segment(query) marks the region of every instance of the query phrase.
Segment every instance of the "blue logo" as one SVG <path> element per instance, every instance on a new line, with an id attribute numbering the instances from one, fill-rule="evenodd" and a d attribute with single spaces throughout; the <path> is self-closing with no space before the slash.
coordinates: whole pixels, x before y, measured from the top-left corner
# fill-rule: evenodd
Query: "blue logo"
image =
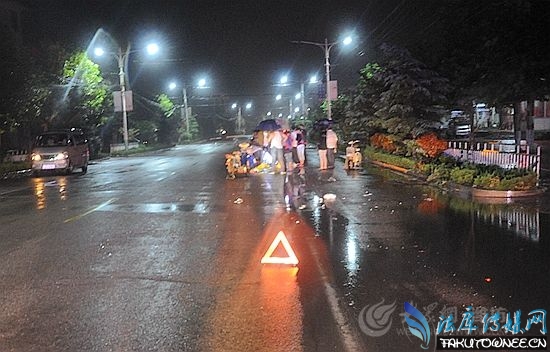
<path id="1" fill-rule="evenodd" d="M 430 341 L 430 331 L 428 323 L 424 315 L 408 302 L 404 302 L 404 306 L 405 312 L 409 315 L 405 315 L 405 320 L 409 327 L 410 332 L 415 336 L 422 340 L 424 344 L 419 345 L 424 349 L 427 349 Z"/>

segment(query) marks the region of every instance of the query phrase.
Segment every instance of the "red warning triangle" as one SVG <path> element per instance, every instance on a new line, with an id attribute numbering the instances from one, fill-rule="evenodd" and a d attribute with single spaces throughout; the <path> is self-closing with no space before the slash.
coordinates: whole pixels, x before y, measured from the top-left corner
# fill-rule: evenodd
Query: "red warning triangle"
<path id="1" fill-rule="evenodd" d="M 283 231 L 279 231 L 279 232 L 261 260 L 261 263 L 266 264 L 264 263 L 283 264 L 297 265 L 299 261 L 298 260 L 287 239 Z M 277 257 L 271 256 L 279 244 L 282 244 L 287 253 L 287 257 Z"/>

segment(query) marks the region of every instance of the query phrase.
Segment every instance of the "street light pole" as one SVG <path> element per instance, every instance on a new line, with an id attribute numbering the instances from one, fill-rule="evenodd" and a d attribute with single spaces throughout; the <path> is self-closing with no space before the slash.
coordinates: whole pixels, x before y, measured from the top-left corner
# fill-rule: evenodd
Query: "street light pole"
<path id="1" fill-rule="evenodd" d="M 233 103 L 231 107 L 233 109 L 237 109 L 237 113 L 236 122 L 235 121 L 236 127 L 235 132 L 238 133 L 243 134 L 246 132 L 245 129 L 245 122 L 242 113 L 242 106 L 241 104 Z M 245 106 L 245 110 L 247 110 L 251 109 L 252 105 L 252 103 L 247 103 Z"/>
<path id="2" fill-rule="evenodd" d="M 186 130 L 187 138 L 190 138 L 190 133 L 189 118 L 188 103 L 187 96 L 187 92 L 185 84 L 183 84 L 182 95 L 183 93 L 183 99 L 184 115 L 183 113 L 186 123 Z"/>
<path id="3" fill-rule="evenodd" d="M 118 46 L 118 51 L 109 53 L 111 55 L 117 60 L 119 72 L 119 78 L 121 103 L 123 122 L 123 135 L 125 150 L 129 150 L 128 122 L 127 116 L 128 110 L 128 105 L 127 101 L 128 97 L 126 89 L 126 77 L 125 69 L 127 66 L 129 54 L 131 53 L 131 45 L 129 42 L 124 53 L 120 46 Z M 158 46 L 153 43 L 147 46 L 147 50 L 150 55 L 158 53 Z M 101 47 L 97 47 L 94 51 L 96 56 L 101 56 L 106 52 Z M 115 111 L 119 111 L 117 107 L 115 103 Z"/>
<path id="4" fill-rule="evenodd" d="M 315 42 L 307 41 L 292 41 L 292 43 L 314 45 L 322 49 L 324 53 L 325 63 L 326 88 L 326 97 L 327 113 L 327 117 L 330 121 L 332 119 L 331 106 L 331 98 L 329 93 L 330 91 L 330 49 L 339 42 L 333 42 L 329 43 L 326 37 L 324 43 Z M 344 40 L 344 44 L 350 43 L 352 38 L 348 37 Z"/>
<path id="5" fill-rule="evenodd" d="M 242 134 L 243 132 L 243 124 L 242 111 L 242 107 L 240 106 L 238 107 L 237 124 L 237 132 Z"/>
<path id="6" fill-rule="evenodd" d="M 302 111 L 301 112 L 302 116 L 304 116 L 306 115 L 305 102 L 305 93 L 304 82 L 301 82 L 300 88 L 301 102 L 301 107 Z"/>
<path id="7" fill-rule="evenodd" d="M 325 55 L 325 64 L 326 86 L 326 93 L 327 113 L 327 117 L 330 121 L 332 118 L 331 107 L 330 84 L 330 63 L 329 58 L 330 54 L 330 50 L 335 43 L 333 43 L 329 46 L 327 39 L 326 37 L 325 39 L 324 45 L 323 47 Z"/>
<path id="8" fill-rule="evenodd" d="M 125 74 L 124 70 L 125 62 L 129 54 L 130 50 L 130 44 L 128 44 L 127 48 L 125 53 L 123 54 L 122 50 L 119 46 L 117 59 L 118 63 L 119 73 L 119 82 L 121 91 L 123 126 L 123 137 L 124 141 L 125 151 L 127 151 L 129 147 L 129 143 L 127 114 L 126 93 Z"/>

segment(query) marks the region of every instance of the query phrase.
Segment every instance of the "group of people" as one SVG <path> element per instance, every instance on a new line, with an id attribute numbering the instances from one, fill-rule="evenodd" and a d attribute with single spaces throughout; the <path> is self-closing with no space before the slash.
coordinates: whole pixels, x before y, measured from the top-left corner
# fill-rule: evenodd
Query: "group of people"
<path id="1" fill-rule="evenodd" d="M 256 130 L 250 142 L 239 144 L 240 150 L 226 155 L 226 164 L 229 175 L 233 177 L 237 173 L 243 174 L 267 171 L 284 174 L 299 168 L 302 174 L 306 161 L 306 130 L 300 125 L 289 130 L 280 128 L 273 130 Z M 334 169 L 339 138 L 330 125 L 318 130 L 319 136 L 317 147 L 319 158 L 319 170 Z M 361 168 L 362 158 L 359 147 L 359 141 L 350 141 L 346 150 L 344 170 Z"/>
<path id="2" fill-rule="evenodd" d="M 261 159 L 265 162 L 269 162 L 271 166 L 271 171 L 275 173 L 285 173 L 288 171 L 292 171 L 297 167 L 303 168 L 305 166 L 306 158 L 305 150 L 306 146 L 306 132 L 303 126 L 297 126 L 289 130 L 280 129 L 272 131 L 256 131 L 253 137 L 253 143 L 262 146 L 262 153 L 269 153 L 271 160 L 266 160 L 262 155 Z"/>

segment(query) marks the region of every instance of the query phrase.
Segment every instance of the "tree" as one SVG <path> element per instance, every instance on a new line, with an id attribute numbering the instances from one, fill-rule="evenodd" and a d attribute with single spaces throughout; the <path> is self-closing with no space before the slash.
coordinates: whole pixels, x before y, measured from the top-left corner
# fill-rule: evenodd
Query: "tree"
<path id="1" fill-rule="evenodd" d="M 189 117 L 188 122 L 189 120 L 189 133 L 187 132 L 187 128 L 185 125 L 185 121 L 178 130 L 179 134 L 179 138 L 178 142 L 187 142 L 194 141 L 198 139 L 200 135 L 200 128 L 197 119 L 196 120 L 197 115 L 196 114 L 194 115 Z"/>
<path id="2" fill-rule="evenodd" d="M 160 109 L 163 113 L 159 121 L 158 139 L 159 143 L 170 145 L 175 144 L 179 139 L 178 132 L 178 128 L 180 124 L 180 120 L 175 117 L 176 106 L 166 94 L 160 94 L 156 99 Z"/>
<path id="3" fill-rule="evenodd" d="M 346 139 L 364 138 L 377 132 L 381 132 L 394 135 L 399 139 L 403 139 L 407 137 L 416 137 L 430 129 L 435 121 L 439 121 L 445 113 L 446 94 L 450 89 L 448 81 L 419 61 L 413 58 L 408 50 L 384 43 L 380 48 L 380 54 L 379 61 L 367 64 L 360 72 L 360 77 L 356 89 L 347 94 L 340 97 L 334 105 L 335 114 L 339 127 Z"/>
<path id="4" fill-rule="evenodd" d="M 550 49 L 539 34 L 549 33 L 548 20 L 550 13 L 549 1 L 523 0 L 485 1 L 465 0 L 450 0 L 438 4 L 434 11 L 438 20 L 433 22 L 429 32 L 422 36 L 423 41 L 412 47 L 416 54 L 451 80 L 455 88 L 450 97 L 457 107 L 465 109 L 471 108 L 473 100 L 480 101 L 496 106 L 524 100 L 547 99 L 550 91 Z"/>
<path id="5" fill-rule="evenodd" d="M 55 126 L 68 128 L 73 127 L 80 127 L 86 130 L 90 135 L 97 135 L 97 130 L 103 126 L 106 122 L 105 111 L 112 103 L 107 87 L 103 80 L 99 66 L 89 59 L 85 52 L 80 51 L 73 54 L 64 64 L 62 76 L 62 95 L 60 99 L 64 104 L 64 114 L 56 121 L 51 121 Z"/>
<path id="6" fill-rule="evenodd" d="M 439 121 L 445 112 L 446 95 L 450 89 L 448 81 L 419 61 L 413 58 L 408 50 L 384 43 L 380 48 L 381 54 L 380 68 L 373 67 L 369 70 L 363 70 L 360 86 L 367 103 L 372 102 L 373 115 L 367 120 L 367 126 L 374 131 L 386 132 L 403 138 L 408 137 L 415 137 L 429 130 L 435 121 Z"/>
<path id="7" fill-rule="evenodd" d="M 9 59 L 6 55 L 2 60 L 6 60 L 0 69 L 3 86 L 6 90 L 1 92 L 2 96 L 0 104 L 0 122 L 2 126 L 2 130 L 18 140 L 18 147 L 28 147 L 31 142 L 32 136 L 42 132 L 48 125 L 48 117 L 53 115 L 53 99 L 55 87 L 60 83 L 60 74 L 64 60 L 67 56 L 65 50 L 56 43 L 43 42 L 31 50 L 22 46 L 17 50 L 12 50 Z"/>
<path id="8" fill-rule="evenodd" d="M 342 136 L 346 140 L 354 140 L 358 139 L 363 140 L 370 134 L 375 132 L 369 131 L 369 123 L 374 117 L 375 110 L 373 107 L 381 91 L 383 91 L 383 86 L 380 81 L 375 79 L 376 75 L 382 72 L 382 68 L 376 63 L 368 63 L 365 67 L 360 70 L 360 77 L 356 87 L 348 92 L 339 96 L 333 107 L 333 115 L 337 123 L 337 127 Z"/>

